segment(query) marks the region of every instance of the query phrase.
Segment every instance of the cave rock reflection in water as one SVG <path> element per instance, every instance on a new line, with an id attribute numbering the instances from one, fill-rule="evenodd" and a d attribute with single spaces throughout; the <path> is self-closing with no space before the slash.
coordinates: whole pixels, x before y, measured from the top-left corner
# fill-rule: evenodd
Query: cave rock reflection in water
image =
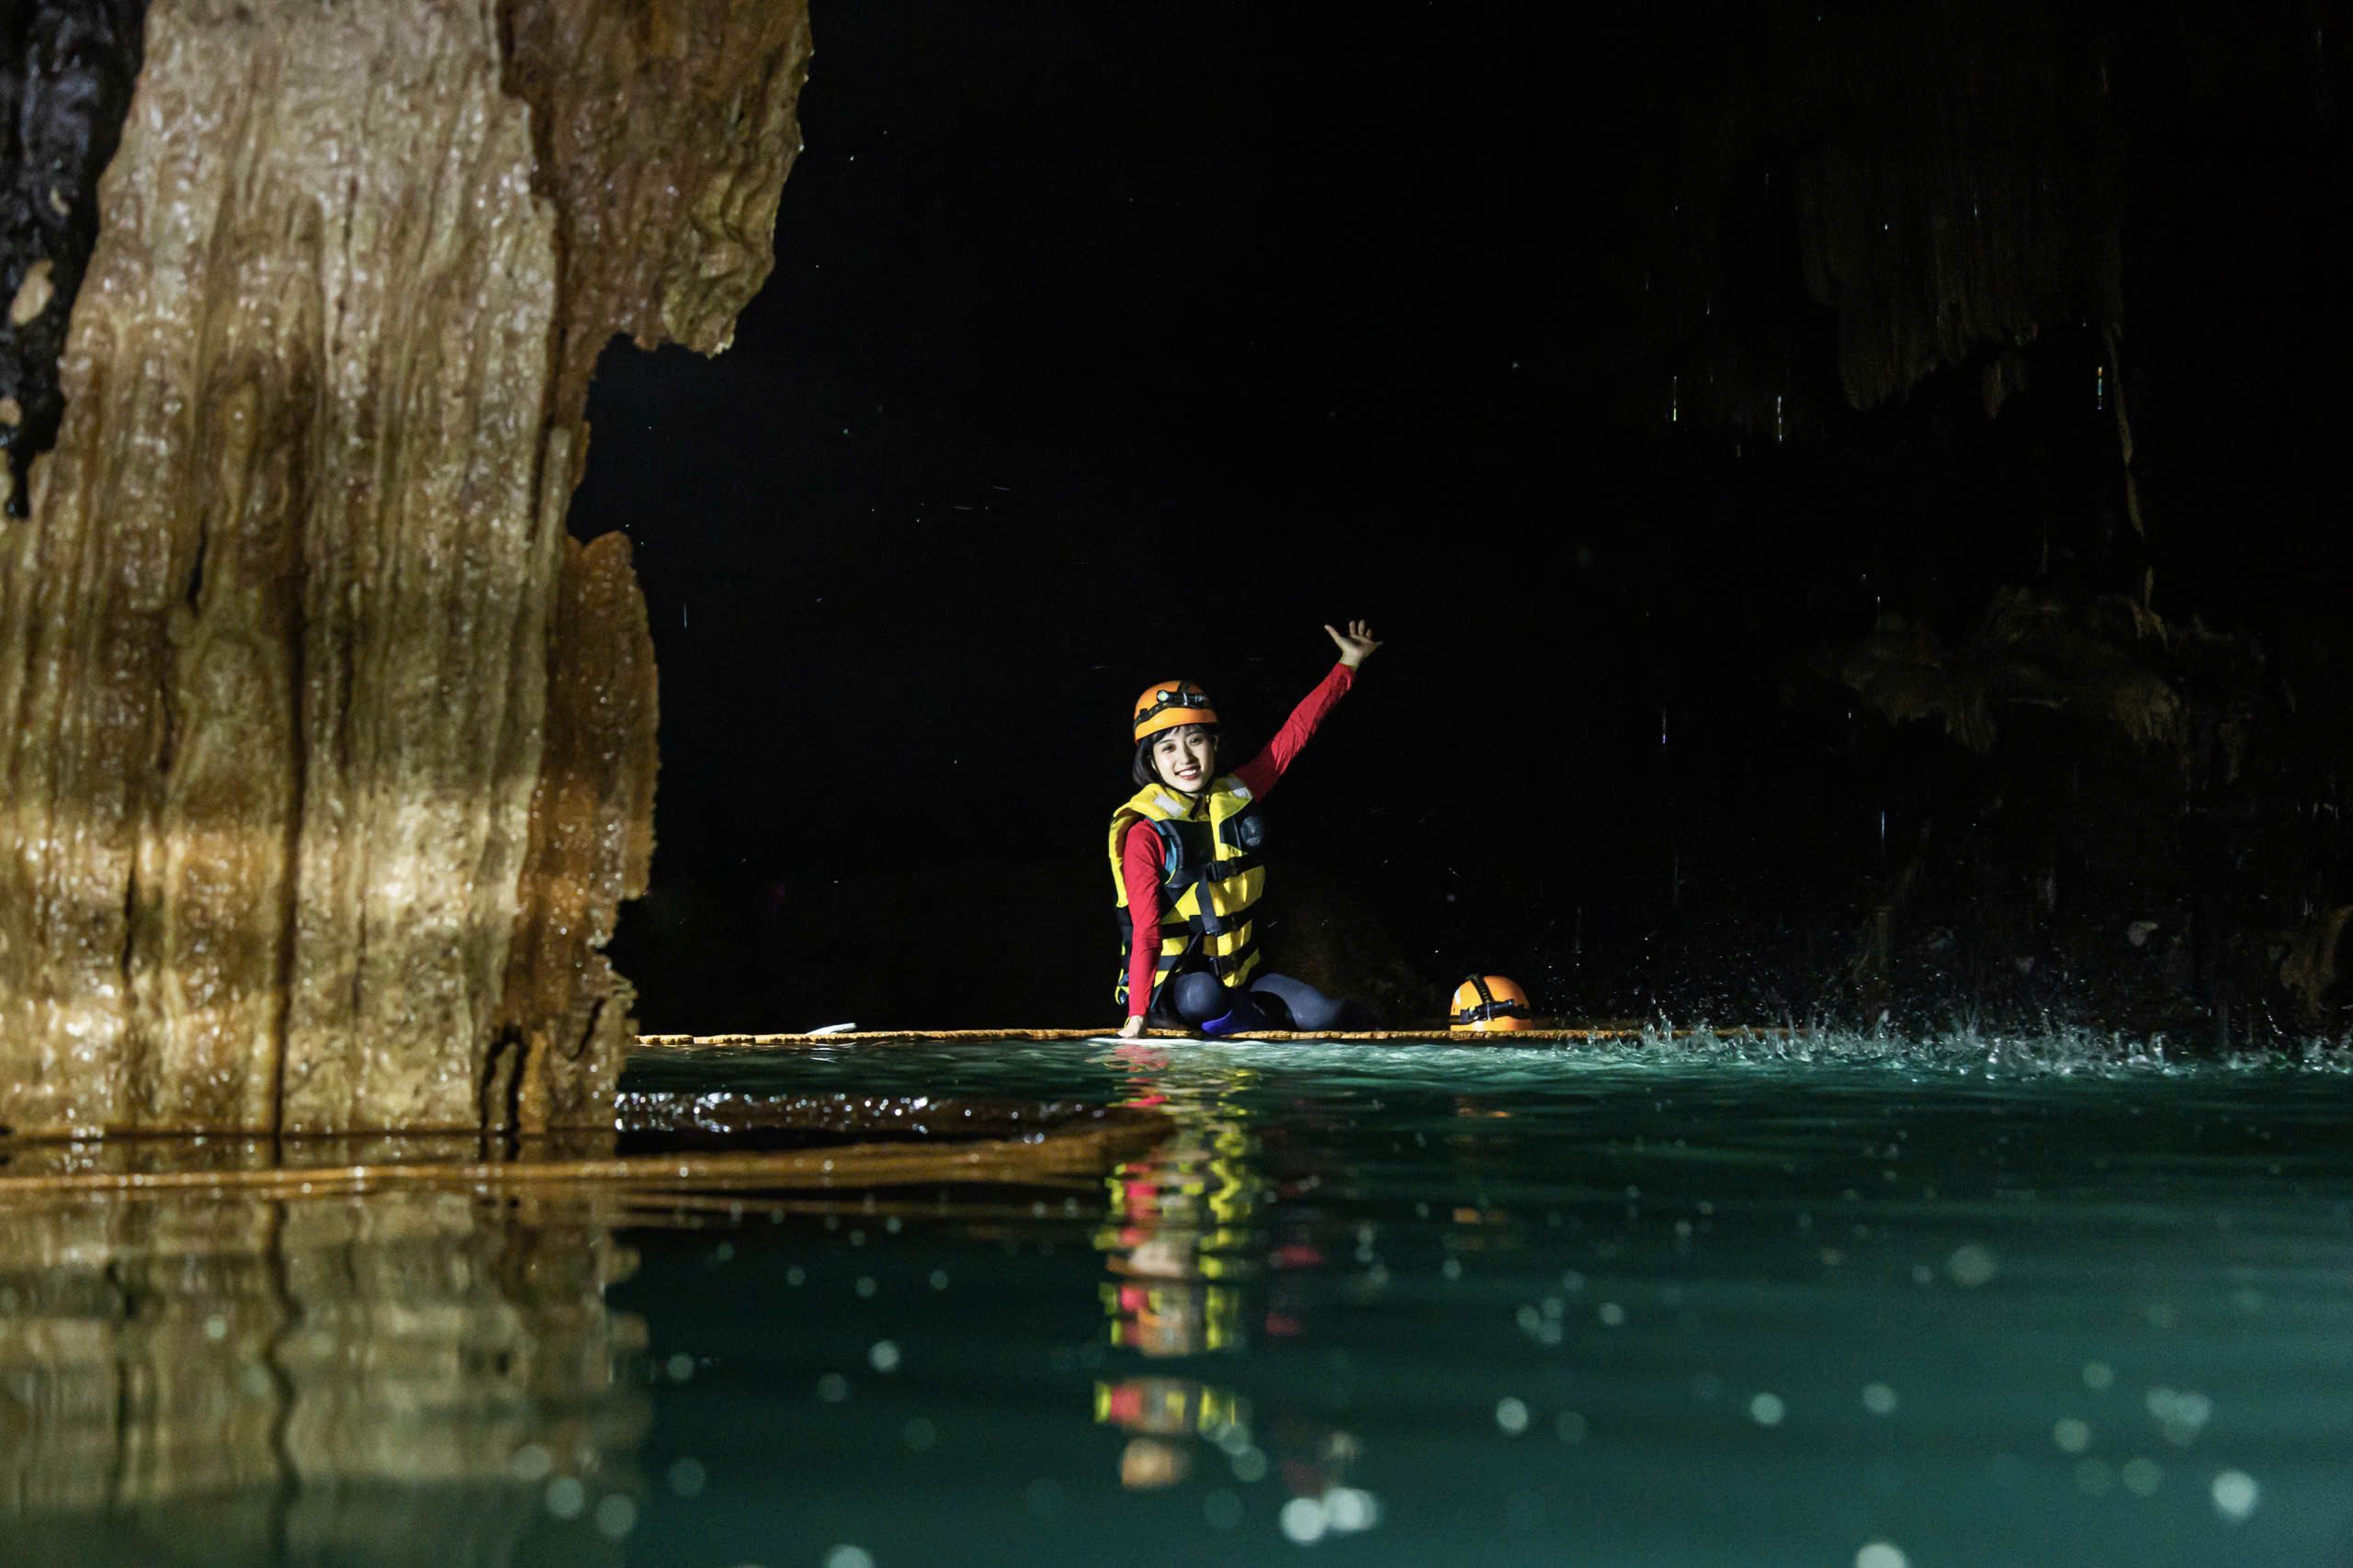
<path id="1" fill-rule="evenodd" d="M 638 1318 L 608 1310 L 602 1292 L 635 1266 L 596 1202 L 488 1201 L 459 1192 L 400 1192 L 295 1201 L 205 1194 L 123 1200 L 74 1198 L 6 1214 L 0 1282 L 0 1501 L 15 1561 L 84 1562 L 101 1544 L 123 1561 L 177 1562 L 505 1562 L 548 1508 L 584 1513 L 642 1490 L 633 1460 L 648 1418 L 648 1397 L 630 1369 L 645 1336 Z M 566 1543 L 569 1562 L 619 1562 L 620 1545 L 585 1529 Z"/>

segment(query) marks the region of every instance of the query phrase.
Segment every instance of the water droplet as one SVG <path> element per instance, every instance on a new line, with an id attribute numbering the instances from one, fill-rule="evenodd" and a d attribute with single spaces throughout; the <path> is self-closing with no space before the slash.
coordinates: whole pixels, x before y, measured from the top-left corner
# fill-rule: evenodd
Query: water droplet
<path id="1" fill-rule="evenodd" d="M 1317 1499 L 1299 1497 L 1285 1503 L 1280 1516 L 1280 1526 L 1285 1536 L 1295 1542 L 1307 1544 L 1318 1540 L 1325 1533 L 1326 1524 L 1322 1504 Z"/>
<path id="2" fill-rule="evenodd" d="M 1784 1417 L 1786 1411 L 1784 1402 L 1778 1396 L 1770 1393 L 1759 1393 L 1753 1397 L 1748 1407 L 1751 1418 L 1760 1426 L 1770 1427 L 1779 1425 Z"/>
<path id="3" fill-rule="evenodd" d="M 2259 1488 L 2252 1477 L 2241 1471 L 2230 1470 L 2218 1473 L 2212 1483 L 2211 1492 L 2215 1507 L 2224 1517 L 2234 1523 L 2244 1520 L 2253 1510 L 2258 1499 Z"/>
<path id="4" fill-rule="evenodd" d="M 1507 1435 L 1515 1436 L 1524 1432 L 1529 1423 L 1529 1413 L 1526 1405 L 1521 1399 L 1507 1396 L 1499 1402 L 1495 1410 L 1495 1419 L 1499 1427 Z"/>
<path id="5" fill-rule="evenodd" d="M 624 1495 L 613 1494 L 600 1500 L 593 1517 L 594 1529 L 609 1540 L 619 1540 L 628 1536 L 634 1529 L 638 1517 L 638 1507 L 633 1499 Z"/>
<path id="6" fill-rule="evenodd" d="M 1371 1529 L 1379 1521 L 1379 1506 L 1373 1495 L 1361 1489 L 1337 1486 L 1323 1495 L 1322 1506 L 1326 1523 L 1332 1530 L 1342 1533 L 1353 1533 Z"/>
<path id="7" fill-rule="evenodd" d="M 1991 1249 L 1980 1244 L 1971 1242 L 1957 1248 L 1946 1258 L 1945 1270 L 1953 1282 L 1965 1288 L 1977 1288 L 1988 1283 L 1997 1273 L 1997 1258 Z"/>

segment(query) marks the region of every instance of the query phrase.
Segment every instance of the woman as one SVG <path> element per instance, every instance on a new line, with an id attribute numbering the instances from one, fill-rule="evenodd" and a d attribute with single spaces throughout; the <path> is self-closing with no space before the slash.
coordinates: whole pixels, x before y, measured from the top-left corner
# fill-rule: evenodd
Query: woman
<path id="1" fill-rule="evenodd" d="M 1140 695 L 1134 716 L 1135 753 L 1130 773 L 1139 788 L 1112 818 L 1109 852 L 1128 957 L 1117 995 L 1128 1011 L 1118 1035 L 1135 1039 L 1149 1016 L 1157 1026 L 1195 1029 L 1211 1035 L 1285 1028 L 1315 1032 L 1333 1028 L 1350 1008 L 1297 980 L 1261 970 L 1252 914 L 1263 890 L 1259 807 L 1377 646 L 1363 621 L 1352 621 L 1346 633 L 1324 626 L 1340 649 L 1340 660 L 1256 758 L 1230 773 L 1219 773 L 1217 716 L 1205 693 L 1187 681 L 1160 682 Z"/>

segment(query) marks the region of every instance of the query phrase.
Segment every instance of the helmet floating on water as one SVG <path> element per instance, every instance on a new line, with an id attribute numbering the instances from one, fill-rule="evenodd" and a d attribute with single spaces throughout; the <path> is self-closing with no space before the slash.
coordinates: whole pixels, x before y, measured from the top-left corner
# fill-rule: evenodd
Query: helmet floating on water
<path id="1" fill-rule="evenodd" d="M 1133 739 L 1139 741 L 1155 733 L 1186 724 L 1216 725 L 1219 720 L 1208 696 L 1197 684 L 1187 681 L 1166 681 L 1148 687 L 1137 697 L 1134 716 Z"/>
<path id="2" fill-rule="evenodd" d="M 1508 977 L 1491 975 L 1472 975 L 1457 987 L 1450 1003 L 1450 1028 L 1454 1031 L 1481 1032 L 1518 1031 L 1533 1027 L 1531 1006 L 1524 991 Z"/>

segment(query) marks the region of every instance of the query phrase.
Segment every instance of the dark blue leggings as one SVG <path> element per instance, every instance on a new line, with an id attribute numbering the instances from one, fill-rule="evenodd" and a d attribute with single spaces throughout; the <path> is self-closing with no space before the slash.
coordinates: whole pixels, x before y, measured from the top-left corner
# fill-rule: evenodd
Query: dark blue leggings
<path id="1" fill-rule="evenodd" d="M 1286 976 L 1261 971 L 1241 991 L 1229 988 L 1205 969 L 1192 969 L 1169 977 L 1153 1009 L 1157 1021 L 1171 1021 L 1212 1035 L 1244 1034 L 1265 1030 L 1318 1032 L 1337 1028 L 1370 1028 L 1374 1023 L 1366 1010 L 1351 1000 L 1331 998 L 1305 983 Z"/>

